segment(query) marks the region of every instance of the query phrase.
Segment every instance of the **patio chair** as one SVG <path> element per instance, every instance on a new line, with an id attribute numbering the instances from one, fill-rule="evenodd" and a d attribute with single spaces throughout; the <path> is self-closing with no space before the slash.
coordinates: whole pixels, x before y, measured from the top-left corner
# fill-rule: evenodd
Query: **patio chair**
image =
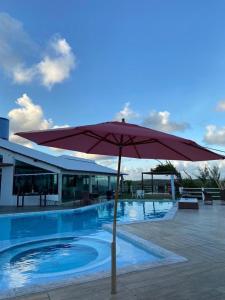
<path id="1" fill-rule="evenodd" d="M 211 194 L 205 191 L 203 191 L 202 194 L 202 198 L 205 205 L 212 205 L 213 203 L 213 198 Z"/>
<path id="2" fill-rule="evenodd" d="M 142 198 L 143 199 L 145 194 L 144 190 L 136 190 L 136 198 Z"/>

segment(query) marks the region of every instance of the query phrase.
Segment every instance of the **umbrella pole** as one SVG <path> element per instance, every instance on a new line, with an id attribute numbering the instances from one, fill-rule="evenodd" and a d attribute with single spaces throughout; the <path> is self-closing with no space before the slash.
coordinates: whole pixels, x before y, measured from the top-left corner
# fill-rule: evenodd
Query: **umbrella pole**
<path id="1" fill-rule="evenodd" d="M 118 164 L 117 173 L 117 179 L 115 196 L 114 203 L 114 207 L 113 226 L 113 234 L 111 246 L 111 294 L 116 294 L 117 290 L 116 277 L 116 225 L 117 209 L 117 205 L 119 196 L 120 184 L 120 175 L 121 161 L 122 151 L 122 147 L 120 147 L 119 150 Z"/>

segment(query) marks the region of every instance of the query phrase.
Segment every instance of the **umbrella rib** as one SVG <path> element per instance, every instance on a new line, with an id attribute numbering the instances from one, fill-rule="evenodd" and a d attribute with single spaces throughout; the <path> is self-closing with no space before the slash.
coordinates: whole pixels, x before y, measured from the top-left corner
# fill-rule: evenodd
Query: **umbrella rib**
<path id="1" fill-rule="evenodd" d="M 144 140 L 132 143 L 127 143 L 130 141 L 128 140 L 124 145 L 124 146 L 137 145 L 141 145 L 153 143 L 158 141 L 155 139 L 147 139 L 149 140 Z"/>
<path id="2" fill-rule="evenodd" d="M 41 145 L 45 145 L 49 143 L 61 140 L 65 140 L 64 139 L 76 136 L 83 134 L 87 134 L 85 133 L 89 131 L 84 131 L 82 132 L 71 134 L 65 135 L 65 136 L 52 139 L 48 140 L 45 141 L 40 143 Z"/>
<path id="3" fill-rule="evenodd" d="M 186 159 L 190 161 L 194 161 L 187 156 L 176 150 L 169 146 L 158 140 L 157 141 L 157 142 L 165 147 L 166 147 L 176 153 L 182 156 Z"/>
<path id="4" fill-rule="evenodd" d="M 114 135 L 116 134 L 111 133 L 111 134 L 118 145 L 120 143 L 116 136 Z"/>
<path id="5" fill-rule="evenodd" d="M 105 141 L 113 145 L 117 146 L 118 144 L 106 138 L 99 135 L 97 135 L 97 134 L 90 131 L 90 134 L 88 134 L 86 133 L 87 136 L 94 138 L 98 140 L 102 140 L 104 138 L 104 142 Z M 112 134 L 110 133 L 108 134 L 106 135 L 108 135 Z"/>
<path id="6" fill-rule="evenodd" d="M 83 135 L 82 134 L 96 139 L 99 140 L 101 140 L 103 137 L 96 134 L 88 130 L 84 130 L 86 131 L 82 131 L 77 133 L 69 134 L 65 136 L 52 139 L 48 140 L 45 141 L 40 143 L 42 145 L 47 145 L 49 143 L 55 142 L 60 140 L 64 140 L 68 138 L 74 137 L 79 135 Z M 118 145 L 117 144 L 107 139 L 104 140 L 114 145 Z"/>
<path id="7" fill-rule="evenodd" d="M 139 159 L 141 159 L 140 153 L 139 152 L 135 144 L 134 147 L 134 148 Z"/>
<path id="8" fill-rule="evenodd" d="M 102 142 L 107 140 L 107 138 L 106 140 L 107 136 L 111 135 L 109 133 L 107 134 L 99 140 L 93 145 L 88 149 L 87 153 L 90 153 L 91 149 L 92 150 L 98 145 Z"/>
<path id="9" fill-rule="evenodd" d="M 129 139 L 130 137 L 131 142 L 133 142 L 133 146 L 137 155 L 139 159 L 141 158 L 140 154 L 135 144 L 134 143 L 133 139 L 130 135 Z"/>
<path id="10" fill-rule="evenodd" d="M 133 137 L 132 136 L 128 136 L 130 137 L 126 140 L 128 141 L 125 141 L 123 145 L 125 145 L 123 146 L 129 145 L 130 142 L 133 142 Z"/>
<path id="11" fill-rule="evenodd" d="M 195 144 L 184 142 L 186 144 L 194 148 L 195 148 L 206 151 L 207 152 L 211 153 L 211 151 L 204 147 L 197 144 Z M 216 153 L 216 154 L 220 156 L 220 155 Z"/>

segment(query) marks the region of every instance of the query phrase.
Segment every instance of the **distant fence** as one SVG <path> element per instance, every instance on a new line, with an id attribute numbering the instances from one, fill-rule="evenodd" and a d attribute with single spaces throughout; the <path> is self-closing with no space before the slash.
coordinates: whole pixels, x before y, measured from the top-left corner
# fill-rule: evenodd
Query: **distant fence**
<path id="1" fill-rule="evenodd" d="M 180 194 L 189 194 L 196 198 L 201 199 L 203 199 L 202 194 L 204 191 L 210 194 L 214 200 L 219 200 L 221 199 L 220 190 L 219 188 L 202 188 L 204 187 L 194 188 L 180 187 L 179 190 Z"/>
<path id="2" fill-rule="evenodd" d="M 164 184 L 159 185 L 155 185 L 152 187 L 153 186 L 150 184 L 144 184 L 144 189 L 145 193 L 167 193 L 169 192 L 168 187 L 168 185 L 162 185 Z M 142 190 L 142 184 L 140 183 L 134 183 L 130 186 L 126 185 L 128 184 L 123 184 L 122 191 L 125 193 L 131 193 L 136 191 L 137 190 Z M 152 188 L 153 188 L 153 192 L 152 189 Z"/>
<path id="3" fill-rule="evenodd" d="M 179 194 L 181 195 L 183 194 L 187 194 L 194 198 L 198 198 L 199 200 L 203 200 L 203 193 L 204 191 L 211 195 L 213 200 L 221 200 L 221 196 L 220 189 L 218 188 L 198 187 L 197 188 L 179 187 L 179 193 L 178 192 L 178 187 L 177 190 L 177 196 L 179 199 Z M 153 192 L 152 189 L 152 185 L 148 183 L 144 183 L 144 188 L 145 194 L 151 194 L 155 195 L 159 194 L 168 194 L 169 196 L 169 192 L 168 185 L 164 184 L 158 185 L 155 184 L 153 187 Z M 142 186 L 141 182 L 136 181 L 131 184 L 128 185 L 127 183 L 123 184 L 122 188 L 122 192 L 126 194 L 132 194 L 136 192 L 136 190 L 142 190 Z"/>

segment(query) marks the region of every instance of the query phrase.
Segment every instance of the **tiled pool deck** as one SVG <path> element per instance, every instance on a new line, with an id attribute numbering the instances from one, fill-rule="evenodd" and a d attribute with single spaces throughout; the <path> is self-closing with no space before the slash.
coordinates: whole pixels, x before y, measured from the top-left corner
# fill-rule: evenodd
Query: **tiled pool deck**
<path id="1" fill-rule="evenodd" d="M 116 299 L 131 300 L 135 299 L 158 300 L 209 300 L 225 300 L 225 206 L 216 203 L 212 206 L 200 206 L 200 210 L 179 210 L 172 220 L 165 220 L 161 222 L 154 222 L 138 223 L 127 225 L 120 225 L 121 229 L 137 235 L 177 254 L 186 257 L 188 261 L 171 265 L 157 267 L 146 270 L 120 275 L 118 278 L 118 295 L 110 297 L 110 278 L 103 279 L 81 284 L 75 284 L 65 287 L 59 288 L 36 294 L 14 298 L 18 300 L 62 300 L 83 299 L 87 300 L 104 299 Z"/>

